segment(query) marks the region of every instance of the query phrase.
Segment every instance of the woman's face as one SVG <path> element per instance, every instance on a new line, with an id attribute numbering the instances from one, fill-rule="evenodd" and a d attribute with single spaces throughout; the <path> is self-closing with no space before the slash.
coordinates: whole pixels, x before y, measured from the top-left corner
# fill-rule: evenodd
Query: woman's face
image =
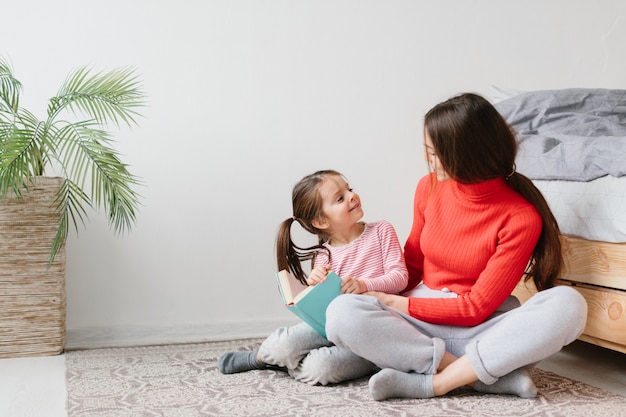
<path id="1" fill-rule="evenodd" d="M 437 156 L 431 139 L 428 133 L 425 128 L 424 133 L 424 155 L 425 159 L 428 163 L 432 172 L 435 172 L 436 176 L 439 181 L 444 181 L 449 179 L 450 177 L 446 171 L 443 168 L 438 157 Z"/>

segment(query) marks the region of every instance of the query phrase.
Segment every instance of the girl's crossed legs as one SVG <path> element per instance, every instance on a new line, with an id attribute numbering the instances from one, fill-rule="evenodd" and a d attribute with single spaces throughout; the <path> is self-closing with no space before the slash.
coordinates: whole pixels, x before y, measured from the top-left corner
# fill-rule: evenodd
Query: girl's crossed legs
<path id="1" fill-rule="evenodd" d="M 220 357 L 218 366 L 223 373 L 232 373 L 248 371 L 253 369 L 280 368 L 287 371 L 294 379 L 313 385 L 317 384 L 324 385 L 341 382 L 369 375 L 378 370 L 376 366 L 348 350 L 334 345 L 307 324 L 302 323 L 289 327 L 283 327 L 276 330 L 265 340 L 257 350 L 250 352 L 227 352 Z"/>

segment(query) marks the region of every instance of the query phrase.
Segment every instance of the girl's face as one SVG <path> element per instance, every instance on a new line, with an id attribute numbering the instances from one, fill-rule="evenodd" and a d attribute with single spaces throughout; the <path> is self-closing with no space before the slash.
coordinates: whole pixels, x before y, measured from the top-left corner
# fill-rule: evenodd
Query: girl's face
<path id="1" fill-rule="evenodd" d="M 327 222 L 329 232 L 348 229 L 356 224 L 363 217 L 364 213 L 362 209 L 359 195 L 352 190 L 347 182 L 340 176 L 332 176 L 327 177 L 320 186 L 319 190 L 323 203 L 323 212 L 325 217 L 324 221 Z"/>
<path id="2" fill-rule="evenodd" d="M 450 177 L 446 171 L 444 170 L 436 153 L 430 137 L 427 131 L 424 129 L 424 158 L 428 163 L 432 171 L 435 172 L 436 176 L 439 181 L 444 181 L 449 179 Z"/>

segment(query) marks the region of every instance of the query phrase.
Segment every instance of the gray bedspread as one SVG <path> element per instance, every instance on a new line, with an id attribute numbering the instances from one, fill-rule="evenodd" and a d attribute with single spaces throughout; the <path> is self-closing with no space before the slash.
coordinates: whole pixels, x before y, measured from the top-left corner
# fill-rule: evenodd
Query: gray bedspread
<path id="1" fill-rule="evenodd" d="M 564 89 L 527 92 L 496 103 L 496 108 L 518 132 L 520 146 L 516 162 L 517 170 L 532 179 L 553 180 L 589 181 L 607 175 L 618 177 L 626 175 L 626 90 L 604 89 Z"/>

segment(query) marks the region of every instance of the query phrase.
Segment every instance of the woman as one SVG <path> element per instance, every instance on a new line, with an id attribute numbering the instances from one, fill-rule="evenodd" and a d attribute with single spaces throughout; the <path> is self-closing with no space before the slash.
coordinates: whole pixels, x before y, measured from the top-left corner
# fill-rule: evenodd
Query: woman
<path id="1" fill-rule="evenodd" d="M 420 180 L 415 193 L 413 225 L 405 246 L 405 259 L 409 273 L 409 290 L 401 296 L 368 291 L 365 295 L 339 296 L 328 308 L 326 329 L 329 340 L 372 362 L 381 369 L 369 382 L 370 393 L 375 400 L 401 397 L 424 398 L 442 395 L 467 384 L 479 391 L 533 397 L 537 393 L 527 368 L 576 339 L 584 329 L 587 306 L 580 293 L 568 287 L 552 287 L 563 266 L 558 225 L 545 200 L 529 179 L 515 171 L 516 142 L 514 133 L 503 118 L 487 100 L 475 94 L 463 94 L 439 104 L 426 113 L 424 127 L 425 156 L 433 172 Z M 511 293 L 522 276 L 533 281 L 540 291 L 522 306 Z"/>

